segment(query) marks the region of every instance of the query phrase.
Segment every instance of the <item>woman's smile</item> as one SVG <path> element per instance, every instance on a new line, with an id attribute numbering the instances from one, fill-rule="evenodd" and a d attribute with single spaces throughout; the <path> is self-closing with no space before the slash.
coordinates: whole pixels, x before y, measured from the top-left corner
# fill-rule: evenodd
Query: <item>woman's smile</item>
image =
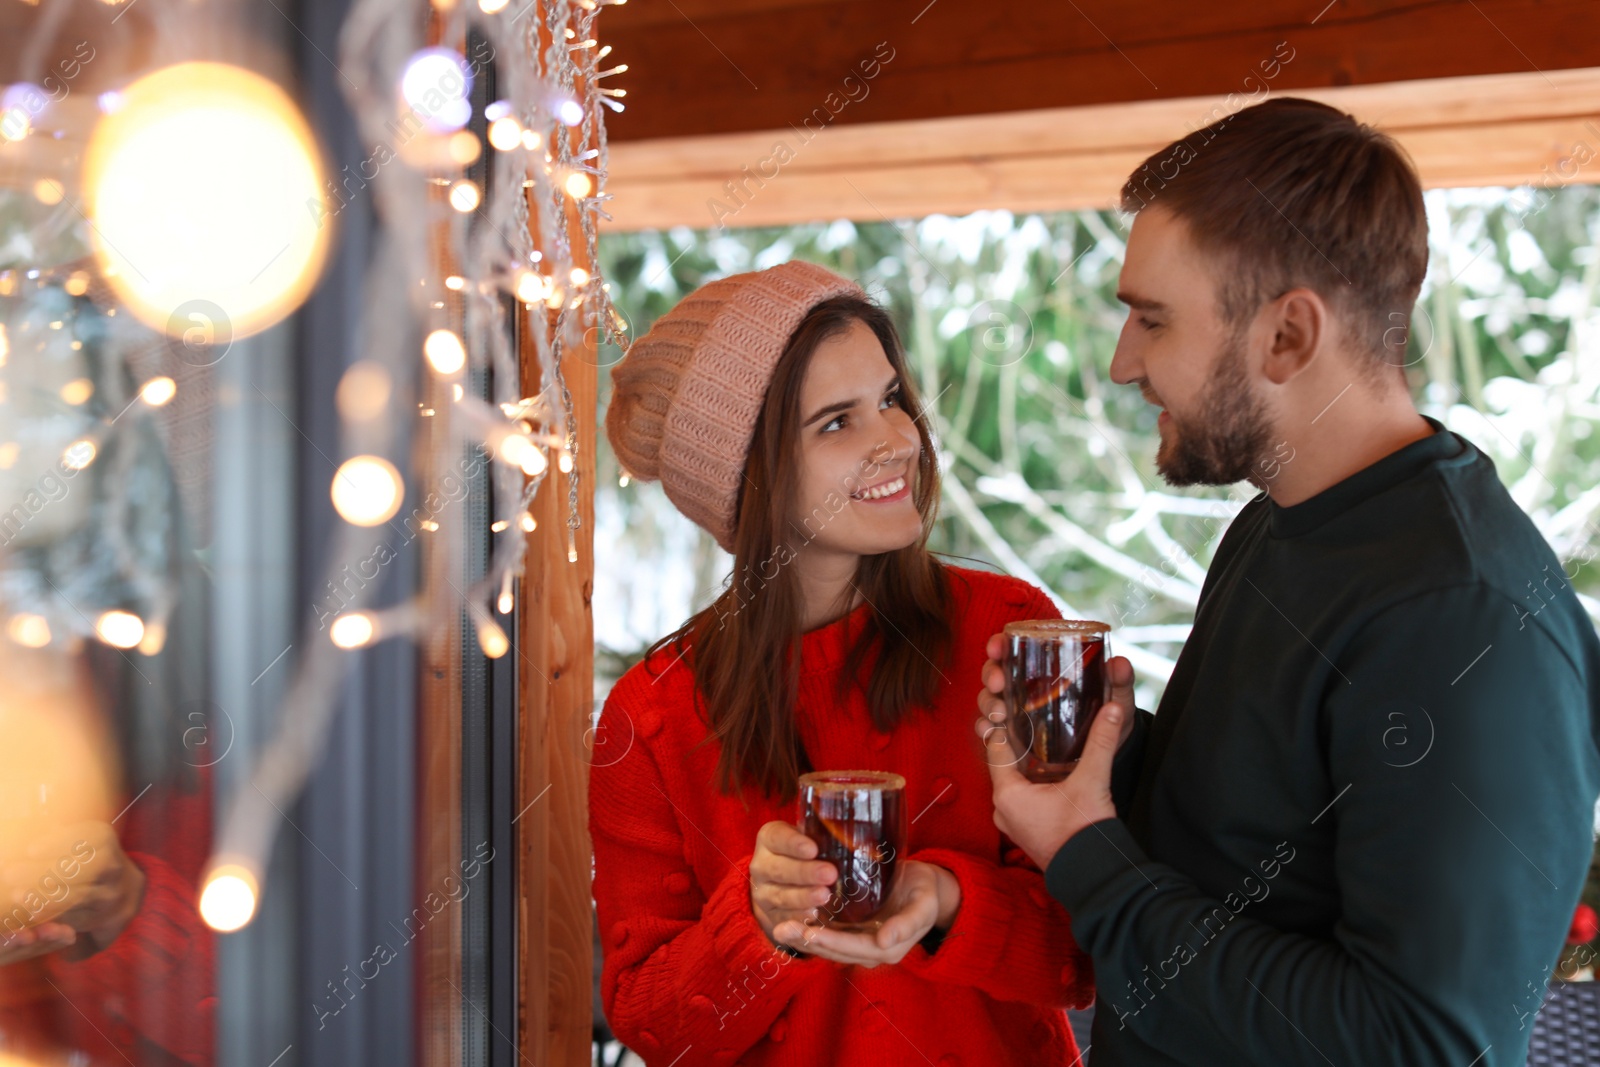
<path id="1" fill-rule="evenodd" d="M 866 487 L 850 495 L 852 499 L 859 502 L 876 504 L 901 501 L 910 499 L 910 481 L 902 475 L 873 486 Z"/>

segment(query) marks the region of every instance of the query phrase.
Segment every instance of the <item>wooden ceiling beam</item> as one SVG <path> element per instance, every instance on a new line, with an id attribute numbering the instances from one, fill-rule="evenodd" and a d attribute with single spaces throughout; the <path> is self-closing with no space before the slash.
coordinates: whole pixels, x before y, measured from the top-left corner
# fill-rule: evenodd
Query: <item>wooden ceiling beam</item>
<path id="1" fill-rule="evenodd" d="M 987 208 L 1040 211 L 1113 206 L 1124 178 L 1152 152 L 1250 101 L 1241 94 L 825 127 L 818 132 L 793 126 L 765 131 L 611 144 L 607 210 L 614 216 L 610 229 L 776 225 L 841 218 L 864 220 L 964 213 Z M 1600 67 L 1588 69 L 1436 79 L 1293 92 L 1337 106 L 1391 133 L 1407 148 L 1427 186 L 1544 185 L 1600 181 Z"/>
<path id="2" fill-rule="evenodd" d="M 601 35 L 630 70 L 610 83 L 630 89 L 627 112 L 607 118 L 613 142 L 787 128 L 822 106 L 830 93 L 845 97 L 844 80 L 882 48 L 894 55 L 833 120 L 839 126 L 1170 98 L 1217 96 L 1249 90 L 1244 81 L 1276 54 L 1291 54 L 1271 86 L 1277 92 L 1502 73 L 1525 73 L 1600 66 L 1600 4 L 1584 0 L 1257 0 L 1246 3 L 1197 4 L 1175 0 L 1073 0 L 1069 3 L 1016 4 L 977 0 L 636 0 L 607 11 Z"/>

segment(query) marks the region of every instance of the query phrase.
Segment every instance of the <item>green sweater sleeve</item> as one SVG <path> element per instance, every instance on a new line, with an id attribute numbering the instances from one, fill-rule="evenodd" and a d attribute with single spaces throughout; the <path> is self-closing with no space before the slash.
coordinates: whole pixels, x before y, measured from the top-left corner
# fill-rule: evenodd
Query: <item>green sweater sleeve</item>
<path id="1" fill-rule="evenodd" d="M 1577 666 L 1543 628 L 1527 624 L 1512 601 L 1479 584 L 1436 590 L 1391 607 L 1361 628 L 1340 653 L 1315 718 L 1332 804 L 1308 815 L 1303 839 L 1263 843 L 1263 864 L 1291 863 L 1296 848 L 1329 854 L 1342 907 L 1326 934 L 1291 933 L 1257 920 L 1234 892 L 1219 900 L 1181 872 L 1147 857 L 1119 818 L 1096 823 L 1067 841 L 1047 868 L 1047 886 L 1072 916 L 1075 938 L 1091 955 L 1118 1025 L 1132 1027 L 1141 1041 L 1180 1060 L 1196 1035 L 1211 1048 L 1232 1043 L 1239 1063 L 1286 1065 L 1516 1064 L 1577 901 L 1593 847 L 1594 800 L 1600 787 L 1589 693 Z M 1129 982 L 1149 994 L 1138 1003 L 1121 994 Z"/>

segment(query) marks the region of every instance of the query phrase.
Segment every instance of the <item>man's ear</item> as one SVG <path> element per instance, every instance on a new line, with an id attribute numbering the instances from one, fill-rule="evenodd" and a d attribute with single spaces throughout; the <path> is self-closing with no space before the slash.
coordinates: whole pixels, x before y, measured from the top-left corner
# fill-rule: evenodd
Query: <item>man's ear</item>
<path id="1" fill-rule="evenodd" d="M 1268 338 L 1262 372 L 1276 385 L 1284 385 L 1308 366 L 1317 354 L 1331 326 L 1330 311 L 1325 301 L 1313 290 L 1303 287 L 1290 290 L 1270 303 L 1263 310 L 1256 326 Z"/>

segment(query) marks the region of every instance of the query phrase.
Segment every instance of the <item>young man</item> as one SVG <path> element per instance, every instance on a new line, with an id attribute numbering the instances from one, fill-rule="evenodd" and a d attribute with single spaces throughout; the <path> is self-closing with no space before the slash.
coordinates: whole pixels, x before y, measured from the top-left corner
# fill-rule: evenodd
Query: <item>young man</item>
<path id="1" fill-rule="evenodd" d="M 1093 1065 L 1522 1066 L 1536 1012 L 1589 869 L 1599 780 L 1600 644 L 1557 559 L 1474 445 L 1414 410 L 1404 376 L 1405 328 L 1427 267 L 1426 223 L 1419 182 L 1401 151 L 1383 135 L 1320 103 L 1282 98 L 1238 113 L 1154 155 L 1124 185 L 1123 208 L 1135 213 L 1118 295 L 1130 308 L 1111 373 L 1161 407 L 1157 468 L 1173 485 L 1254 482 L 1265 489 L 1238 514 L 1219 547 L 1158 715 L 1134 708 L 1128 662 L 1113 659 L 1114 700 L 1099 713 L 1083 760 L 1062 784 L 1034 785 L 991 749 L 997 825 L 1040 864 L 1098 973 Z M 1004 746 L 998 638 L 990 642 L 976 730 Z"/>

